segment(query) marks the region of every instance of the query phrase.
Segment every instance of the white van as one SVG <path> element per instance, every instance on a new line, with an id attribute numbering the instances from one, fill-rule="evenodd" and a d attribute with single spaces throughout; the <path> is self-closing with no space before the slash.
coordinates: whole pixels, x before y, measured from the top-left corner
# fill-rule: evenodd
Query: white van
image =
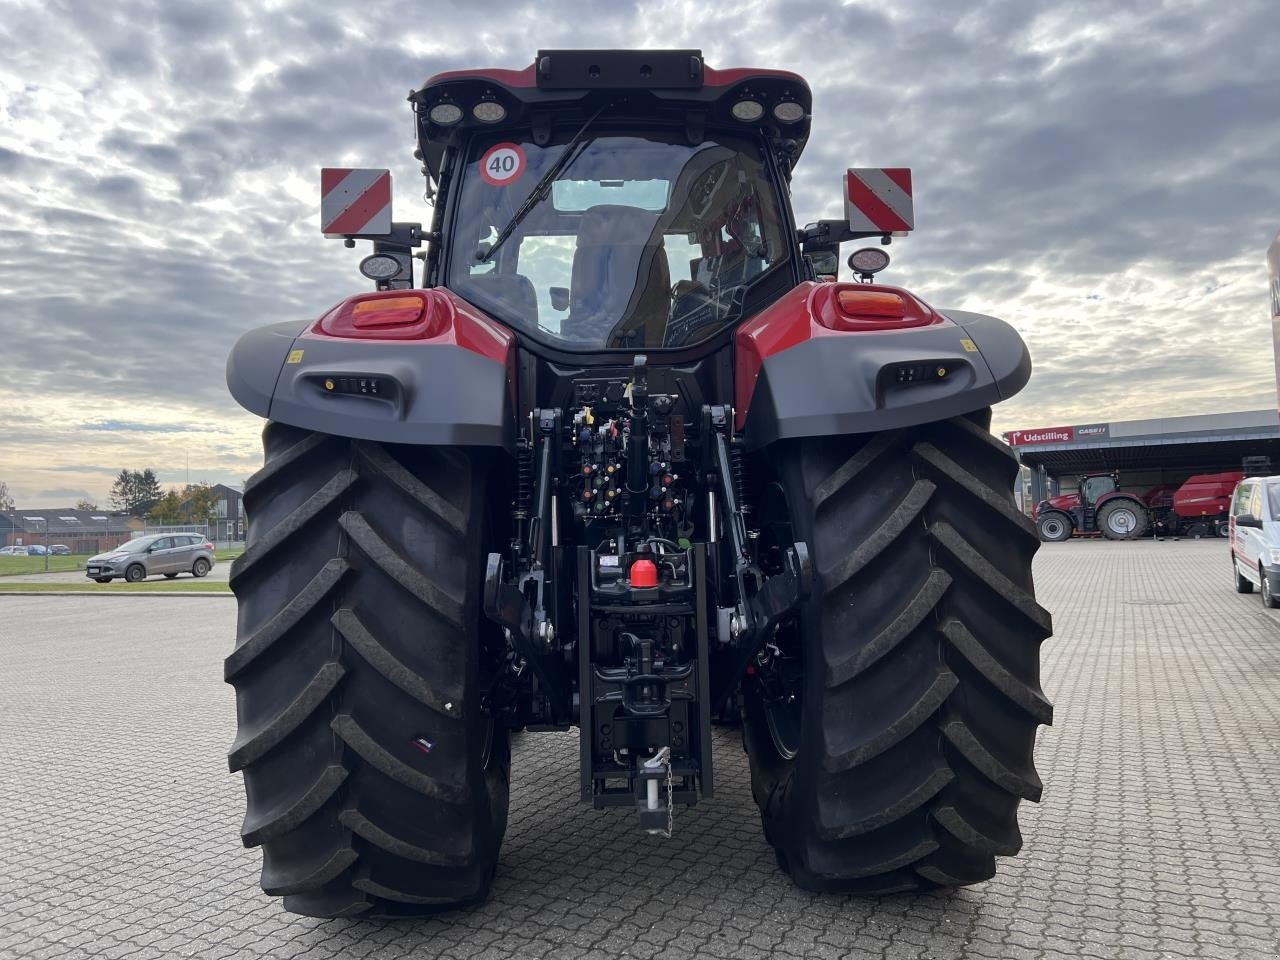
<path id="1" fill-rule="evenodd" d="M 1251 593 L 1258 584 L 1265 605 L 1273 608 L 1280 607 L 1280 476 L 1246 478 L 1237 485 L 1231 501 L 1229 534 L 1232 545 L 1232 564 L 1237 593 Z"/>

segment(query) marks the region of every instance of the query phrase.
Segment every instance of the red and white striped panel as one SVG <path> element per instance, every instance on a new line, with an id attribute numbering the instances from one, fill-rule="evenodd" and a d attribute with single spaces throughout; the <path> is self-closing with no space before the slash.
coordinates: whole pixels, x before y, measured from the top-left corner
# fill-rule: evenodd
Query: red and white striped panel
<path id="1" fill-rule="evenodd" d="M 327 237 L 360 234 L 389 234 L 392 228 L 391 193 L 391 177 L 388 169 L 321 168 L 321 230 Z"/>
<path id="2" fill-rule="evenodd" d="M 846 211 L 850 229 L 854 231 L 870 231 L 895 233 L 913 230 L 914 224 L 911 172 L 909 168 L 849 168 L 846 175 Z"/>

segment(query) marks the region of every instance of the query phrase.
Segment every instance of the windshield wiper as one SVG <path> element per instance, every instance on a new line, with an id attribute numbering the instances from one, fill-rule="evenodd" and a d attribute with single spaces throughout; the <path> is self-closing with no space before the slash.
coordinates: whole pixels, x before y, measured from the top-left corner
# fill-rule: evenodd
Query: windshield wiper
<path id="1" fill-rule="evenodd" d="M 551 185 L 571 164 L 585 150 L 574 152 L 582 141 L 587 130 L 595 120 L 610 104 L 605 104 L 589 117 L 570 140 L 556 161 L 537 182 L 525 200 L 498 234 L 494 242 L 484 252 L 477 255 L 476 260 L 479 264 L 488 262 L 502 244 L 508 239 L 523 220 L 545 196 Z"/>

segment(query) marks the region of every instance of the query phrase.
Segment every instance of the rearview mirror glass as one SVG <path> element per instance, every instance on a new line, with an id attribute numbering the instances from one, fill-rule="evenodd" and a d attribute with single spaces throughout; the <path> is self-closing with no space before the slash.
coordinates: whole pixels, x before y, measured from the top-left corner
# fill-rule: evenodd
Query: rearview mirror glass
<path id="1" fill-rule="evenodd" d="M 839 258 L 837 250 L 825 249 L 805 251 L 805 256 L 812 266 L 816 275 L 821 278 L 835 278 L 838 273 Z"/>

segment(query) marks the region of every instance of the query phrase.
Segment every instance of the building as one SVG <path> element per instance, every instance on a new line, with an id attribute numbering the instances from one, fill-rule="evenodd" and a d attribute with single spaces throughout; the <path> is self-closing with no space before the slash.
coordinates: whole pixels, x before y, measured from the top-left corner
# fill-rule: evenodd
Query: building
<path id="1" fill-rule="evenodd" d="M 218 483 L 211 486 L 216 498 L 213 515 L 207 520 L 206 536 L 217 542 L 242 541 L 245 535 L 243 506 L 241 492 L 225 484 Z M 206 520 L 192 517 L 190 501 L 183 503 L 181 508 L 189 523 L 202 526 Z"/>
<path id="2" fill-rule="evenodd" d="M 94 510 L 88 511 L 65 508 L 47 509 L 17 509 L 0 513 L 0 546 L 19 546 L 60 544 L 69 547 L 72 553 L 90 555 L 113 549 L 132 537 L 137 521 L 130 516 Z"/>
<path id="3" fill-rule="evenodd" d="M 1179 484 L 1194 474 L 1241 470 L 1245 457 L 1269 458 L 1271 470 L 1280 471 L 1280 417 L 1274 409 L 1241 412 L 1013 430 L 1003 435 L 1029 470 L 1027 499 L 1031 504 L 1074 486 L 1075 479 L 1084 474 L 1118 473 L 1121 487 L 1132 489 L 1147 488 L 1162 484 Z"/>

